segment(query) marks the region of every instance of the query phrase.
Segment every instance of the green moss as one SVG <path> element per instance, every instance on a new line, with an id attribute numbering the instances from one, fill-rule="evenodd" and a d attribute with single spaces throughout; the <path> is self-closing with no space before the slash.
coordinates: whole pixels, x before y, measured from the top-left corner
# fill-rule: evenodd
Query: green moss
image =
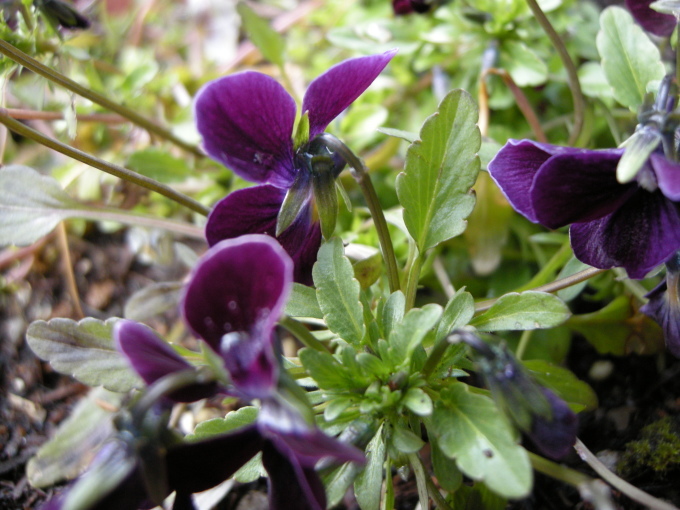
<path id="1" fill-rule="evenodd" d="M 651 470 L 658 473 L 664 472 L 680 464 L 680 419 L 666 416 L 644 427 L 641 431 L 639 440 L 629 442 L 619 464 L 619 472 L 625 475 L 640 470 Z"/>

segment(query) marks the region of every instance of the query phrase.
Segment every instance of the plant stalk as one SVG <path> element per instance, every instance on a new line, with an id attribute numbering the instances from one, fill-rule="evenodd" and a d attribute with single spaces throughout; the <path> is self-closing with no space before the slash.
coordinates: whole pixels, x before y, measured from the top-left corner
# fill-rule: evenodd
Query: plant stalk
<path id="1" fill-rule="evenodd" d="M 199 157 L 204 157 L 203 153 L 195 146 L 180 139 L 167 129 L 160 126 L 153 121 L 139 114 L 133 110 L 117 103 L 81 85 L 39 62 L 7 42 L 0 39 L 0 52 L 15 62 L 53 82 L 103 107 L 115 112 L 160 138 L 167 140 L 187 151 Z"/>
<path id="2" fill-rule="evenodd" d="M 398 268 L 391 239 L 386 221 L 378 198 L 365 165 L 342 141 L 331 135 L 324 133 L 319 136 L 327 146 L 336 151 L 349 165 L 351 174 L 363 193 L 376 228 L 387 270 L 390 292 L 395 292 L 400 289 Z"/>
<path id="3" fill-rule="evenodd" d="M 298 339 L 303 344 L 307 347 L 322 352 L 329 352 L 329 349 L 315 337 L 310 332 L 302 323 L 288 316 L 284 316 L 279 321 L 279 325 L 285 329 Z"/>
<path id="4" fill-rule="evenodd" d="M 9 129 L 25 137 L 74 159 L 122 179 L 126 180 L 162 195 L 204 216 L 208 215 L 210 210 L 195 200 L 173 189 L 154 180 L 114 164 L 105 161 L 46 136 L 7 115 L 3 108 L 0 108 L 0 123 L 5 125 Z"/>
<path id="5" fill-rule="evenodd" d="M 585 117 L 585 101 L 578 77 L 577 69 L 566 48 L 563 41 L 550 22 L 538 4 L 536 0 L 527 0 L 527 3 L 532 11 L 536 19 L 550 39 L 558 53 L 561 59 L 567 73 L 569 87 L 572 94 L 574 109 L 574 124 L 571 131 L 568 144 L 572 146 L 576 143 L 579 138 L 584 125 Z"/>

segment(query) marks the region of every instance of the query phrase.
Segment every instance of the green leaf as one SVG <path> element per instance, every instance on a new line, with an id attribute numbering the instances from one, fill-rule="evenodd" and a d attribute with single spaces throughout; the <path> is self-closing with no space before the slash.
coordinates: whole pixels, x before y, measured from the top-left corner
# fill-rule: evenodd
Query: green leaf
<path id="1" fill-rule="evenodd" d="M 474 184 L 481 165 L 476 154 L 481 145 L 481 136 L 477 126 L 478 110 L 474 101 L 466 91 L 456 90 L 449 93 L 442 101 L 437 112 L 427 119 L 420 132 L 420 139 L 409 146 L 407 153 L 405 171 L 397 177 L 397 192 L 399 200 L 404 208 L 404 221 L 410 233 L 416 242 L 421 254 L 440 243 L 462 233 L 466 226 L 465 218 L 473 211 L 475 199 L 469 190 Z"/>
<path id="2" fill-rule="evenodd" d="M 49 486 L 61 481 L 76 478 L 90 463 L 98 447 L 109 438 L 113 430 L 111 419 L 113 415 L 111 411 L 104 408 L 99 402 L 106 402 L 115 408 L 121 404 L 123 396 L 119 393 L 113 393 L 101 388 L 95 388 L 77 404 L 68 418 L 62 422 L 53 437 L 41 447 L 37 454 L 28 462 L 26 471 L 29 482 L 33 487 L 40 488 Z"/>
<path id="3" fill-rule="evenodd" d="M 318 303 L 328 328 L 339 335 L 343 340 L 356 345 L 360 344 L 365 332 L 365 328 L 363 320 L 363 307 L 359 300 L 360 286 L 354 275 L 351 263 L 344 255 L 342 242 L 337 236 L 321 246 L 318 254 L 318 258 L 313 268 L 313 278 L 316 288 Z"/>
<path id="4" fill-rule="evenodd" d="M 86 318 L 78 322 L 63 318 L 56 318 L 49 321 L 35 321 L 29 327 L 26 335 L 29 346 L 41 359 L 48 361 L 57 372 L 73 376 L 79 381 L 91 386 L 102 386 L 111 391 L 124 392 L 144 386 L 143 382 L 131 368 L 126 358 L 116 349 L 112 337 L 112 328 L 117 319 L 110 319 L 105 322 L 92 318 Z"/>
<path id="5" fill-rule="evenodd" d="M 602 67 L 608 82 L 612 87 L 614 97 L 618 102 L 634 111 L 642 105 L 648 84 L 655 80 L 661 80 L 665 74 L 665 69 L 658 49 L 641 28 L 634 21 L 631 15 L 621 7 L 611 6 L 604 10 L 600 17 L 600 30 L 596 39 L 596 44 L 602 60 Z"/>
<path id="6" fill-rule="evenodd" d="M 422 416 L 428 416 L 432 414 L 433 404 L 431 399 L 421 388 L 409 388 L 404 397 L 402 402 L 407 408 L 417 415 Z"/>
<path id="7" fill-rule="evenodd" d="M 324 314 L 319 307 L 316 290 L 313 288 L 294 282 L 291 294 L 286 304 L 285 310 L 285 314 L 292 317 L 308 317 L 322 319 Z"/>
<path id="8" fill-rule="evenodd" d="M 488 487 L 498 494 L 510 498 L 521 498 L 528 494 L 532 485 L 532 469 L 526 451 L 514 441 L 512 432 L 507 422 L 490 398 L 469 392 L 467 385 L 459 382 L 441 392 L 441 400 L 436 403 L 432 423 L 434 432 L 443 453 L 450 458 L 455 459 L 458 467 L 464 474 L 475 480 L 483 480 Z"/>
<path id="9" fill-rule="evenodd" d="M 351 370 L 348 366 L 340 364 L 330 353 L 318 351 L 309 348 L 305 348 L 299 351 L 300 360 L 304 366 L 319 387 L 325 389 L 336 389 L 344 391 L 350 389 L 362 389 L 368 384 L 361 375 L 355 371 Z"/>
<path id="10" fill-rule="evenodd" d="M 352 462 L 346 462 L 332 471 L 322 478 L 326 491 L 328 508 L 335 508 L 342 500 L 362 468 L 359 464 Z"/>
<path id="11" fill-rule="evenodd" d="M 178 306 L 183 285 L 183 282 L 161 282 L 159 283 L 154 283 L 134 293 L 128 300 L 125 305 L 124 312 L 124 317 L 130 320 L 141 322 L 165 312 Z"/>
<path id="12" fill-rule="evenodd" d="M 527 291 L 520 293 L 509 293 L 500 297 L 489 310 L 471 320 L 469 324 L 481 331 L 518 330 L 527 330 L 548 328 L 556 326 L 567 320 L 571 314 L 567 306 L 557 297 L 548 293 L 533 291 Z"/>
<path id="13" fill-rule="evenodd" d="M 426 305 L 420 309 L 413 309 L 408 312 L 400 323 L 395 326 L 390 335 L 389 340 L 390 359 L 395 367 L 410 363 L 413 352 L 421 343 L 426 335 L 435 325 L 441 316 L 442 312 L 441 306 L 432 303 Z"/>
<path id="14" fill-rule="evenodd" d="M 402 139 L 410 143 L 412 143 L 419 139 L 419 133 L 411 132 L 393 128 L 381 127 L 376 130 L 388 136 Z"/>
<path id="15" fill-rule="evenodd" d="M 461 485 L 463 481 L 463 477 L 454 460 L 448 457 L 442 452 L 434 435 L 430 436 L 432 459 L 432 464 L 435 475 L 441 487 L 448 492 L 455 492 Z"/>
<path id="16" fill-rule="evenodd" d="M 383 465 L 385 461 L 385 454 L 386 448 L 383 436 L 383 424 L 379 429 L 367 446 L 366 450 L 367 462 L 362 472 L 358 475 L 354 485 L 354 490 L 358 504 L 362 510 L 380 510 L 380 506 L 383 476 Z"/>
<path id="17" fill-rule="evenodd" d="M 569 404 L 571 408 L 577 412 L 584 410 L 592 410 L 596 408 L 598 404 L 597 396 L 591 387 L 586 383 L 578 379 L 571 371 L 542 360 L 531 360 L 521 362 L 541 384 L 550 389 Z"/>
<path id="18" fill-rule="evenodd" d="M 548 74 L 548 68 L 545 62 L 532 50 L 527 45 L 522 42 L 508 39 L 502 42 L 501 48 L 500 63 L 499 67 L 504 68 L 510 75 L 517 86 L 521 87 L 536 86 L 544 84 L 547 80 Z"/>
<path id="19" fill-rule="evenodd" d="M 155 148 L 149 148 L 133 153 L 128 160 L 127 167 L 140 174 L 163 183 L 168 183 L 182 181 L 189 177 L 191 170 L 185 160 L 175 157 L 163 150 Z"/>
<path id="20" fill-rule="evenodd" d="M 379 322 L 385 338 L 389 338 L 394 326 L 402 321 L 405 313 L 405 295 L 400 291 L 396 291 L 390 295 L 381 311 L 379 318 Z"/>
<path id="21" fill-rule="evenodd" d="M 44 176 L 31 168 L 17 165 L 3 167 L 0 173 L 0 228 L 0 245 L 14 244 L 19 245 L 29 245 L 50 232 L 63 220 L 69 217 L 78 215 L 78 210 L 82 207 L 63 190 L 57 181 L 50 177 Z"/>
<path id="22" fill-rule="evenodd" d="M 451 297 L 444 310 L 440 321 L 437 328 L 436 339 L 439 340 L 449 334 L 452 330 L 463 327 L 469 323 L 474 315 L 474 299 L 470 293 L 461 288 Z"/>
<path id="23" fill-rule="evenodd" d="M 265 59 L 282 68 L 284 61 L 283 55 L 285 48 L 285 43 L 283 39 L 265 20 L 260 17 L 244 3 L 237 4 L 237 10 L 241 18 L 244 28 L 253 44 L 260 50 Z"/>
<path id="24" fill-rule="evenodd" d="M 391 443 L 400 453 L 414 453 L 420 450 L 426 443 L 419 437 L 409 430 L 400 426 L 394 426 L 390 438 Z"/>

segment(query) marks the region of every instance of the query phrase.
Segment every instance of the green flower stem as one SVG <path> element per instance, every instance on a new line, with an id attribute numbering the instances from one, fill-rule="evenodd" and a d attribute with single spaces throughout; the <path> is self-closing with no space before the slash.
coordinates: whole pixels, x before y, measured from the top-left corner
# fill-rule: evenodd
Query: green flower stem
<path id="1" fill-rule="evenodd" d="M 0 52 L 15 62 L 53 82 L 103 107 L 115 112 L 160 138 L 165 139 L 199 157 L 205 156 L 197 147 L 182 140 L 166 129 L 158 125 L 153 121 L 140 115 L 133 110 L 117 103 L 81 85 L 44 65 L 5 41 L 0 40 Z"/>
<path id="2" fill-rule="evenodd" d="M 342 141 L 331 135 L 324 133 L 319 136 L 327 145 L 338 153 L 349 165 L 351 174 L 363 193 L 376 228 L 387 270 L 390 292 L 394 292 L 400 289 L 398 268 L 391 239 L 386 221 L 378 198 L 365 165 Z"/>
<path id="3" fill-rule="evenodd" d="M 585 117 L 585 101 L 578 77 L 577 70 L 561 38 L 539 6 L 536 0 L 527 0 L 527 3 L 532 11 L 536 19 L 548 36 L 558 52 L 567 73 L 569 87 L 572 93 L 574 108 L 574 122 L 568 144 L 573 146 L 579 138 L 584 125 Z"/>
<path id="4" fill-rule="evenodd" d="M 522 359 L 529 344 L 533 331 L 534 330 L 525 330 L 522 334 L 515 353 L 516 360 L 520 360 Z"/>
<path id="5" fill-rule="evenodd" d="M 420 274 L 423 263 L 423 258 L 419 253 L 414 259 L 413 263 L 409 270 L 406 291 L 405 297 L 406 307 L 406 311 L 410 310 L 415 305 L 415 301 Z"/>
<path id="6" fill-rule="evenodd" d="M 569 276 L 541 286 L 531 289 L 526 289 L 541 292 L 554 292 L 575 285 L 591 278 L 606 271 L 606 269 L 591 268 L 592 267 Z M 477 302 L 475 305 L 475 312 L 480 313 L 489 309 L 499 298 L 494 298 L 488 300 Z"/>
<path id="7" fill-rule="evenodd" d="M 614 272 L 619 280 L 623 283 L 624 287 L 639 301 L 642 303 L 646 303 L 648 300 L 646 295 L 649 291 L 638 282 L 638 281 L 630 279 L 625 271 L 621 268 L 615 268 Z"/>
<path id="8" fill-rule="evenodd" d="M 634 501 L 652 510 L 678 510 L 677 507 L 656 498 L 632 485 L 619 477 L 605 466 L 577 437 L 574 447 L 576 451 L 583 461 L 587 463 L 594 471 L 608 483 Z"/>
<path id="9" fill-rule="evenodd" d="M 447 503 L 428 475 L 422 461 L 417 453 L 411 453 L 407 455 L 416 479 L 419 500 L 421 508 L 425 509 L 429 508 L 429 499 L 432 498 L 436 506 L 441 510 L 451 510 L 451 508 Z"/>
<path id="10" fill-rule="evenodd" d="M 195 200 L 177 191 L 154 180 L 114 164 L 107 162 L 64 144 L 41 133 L 12 118 L 5 113 L 4 109 L 0 107 L 0 123 L 5 125 L 9 129 L 40 144 L 81 162 L 110 174 L 138 185 L 162 195 L 202 215 L 207 216 L 210 210 Z"/>
<path id="11" fill-rule="evenodd" d="M 424 379 L 428 379 L 431 374 L 437 366 L 447 349 L 451 345 L 448 339 L 448 335 L 447 335 L 437 341 L 429 353 L 425 363 L 421 371 L 421 374 Z"/>
<path id="12" fill-rule="evenodd" d="M 322 352 L 329 352 L 329 349 L 324 344 L 314 337 L 308 329 L 300 322 L 288 316 L 284 316 L 279 321 L 279 325 L 288 331 L 307 347 Z"/>
<path id="13" fill-rule="evenodd" d="M 557 252 L 553 256 L 528 283 L 516 289 L 516 292 L 520 292 L 531 289 L 543 284 L 550 279 L 552 275 L 558 271 L 568 261 L 572 254 L 570 244 L 567 239 Z"/>

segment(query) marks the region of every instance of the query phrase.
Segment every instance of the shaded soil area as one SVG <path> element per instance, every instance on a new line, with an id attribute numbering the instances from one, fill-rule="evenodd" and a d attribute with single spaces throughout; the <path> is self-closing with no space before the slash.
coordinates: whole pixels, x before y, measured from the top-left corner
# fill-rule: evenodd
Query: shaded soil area
<path id="1" fill-rule="evenodd" d="M 60 375 L 35 357 L 25 341 L 25 330 L 32 321 L 61 317 L 77 318 L 63 269 L 63 254 L 54 235 L 33 249 L 18 256 L 14 250 L 0 253 L 0 428 L 0 509 L 34 509 L 53 491 L 34 489 L 28 484 L 25 473 L 26 462 L 54 432 L 88 388 L 68 377 Z M 612 357 L 600 355 L 582 339 L 575 339 L 569 356 L 568 367 L 592 386 L 598 395 L 600 407 L 593 412 L 581 414 L 581 438 L 588 447 L 633 484 L 655 496 L 680 506 L 680 439 L 680 362 L 668 355 Z M 125 298 L 152 282 L 178 280 L 185 274 L 186 268 L 178 261 L 165 265 L 140 263 L 132 253 L 124 234 L 104 235 L 93 233 L 81 239 L 69 239 L 71 262 L 85 314 L 102 319 L 122 315 Z M 518 510 L 590 508 L 573 488 L 542 475 L 537 475 L 535 488 L 531 498 L 509 505 Z M 252 484 L 236 485 L 219 504 L 218 509 L 266 509 L 266 483 L 261 480 Z M 412 477 L 405 481 L 395 472 L 394 478 L 399 509 L 411 509 L 417 504 L 417 492 Z M 613 490 L 615 502 L 622 510 L 643 508 Z M 565 462 L 572 467 L 595 476 L 574 452 Z M 347 509 L 359 508 L 349 496 L 342 506 Z"/>

